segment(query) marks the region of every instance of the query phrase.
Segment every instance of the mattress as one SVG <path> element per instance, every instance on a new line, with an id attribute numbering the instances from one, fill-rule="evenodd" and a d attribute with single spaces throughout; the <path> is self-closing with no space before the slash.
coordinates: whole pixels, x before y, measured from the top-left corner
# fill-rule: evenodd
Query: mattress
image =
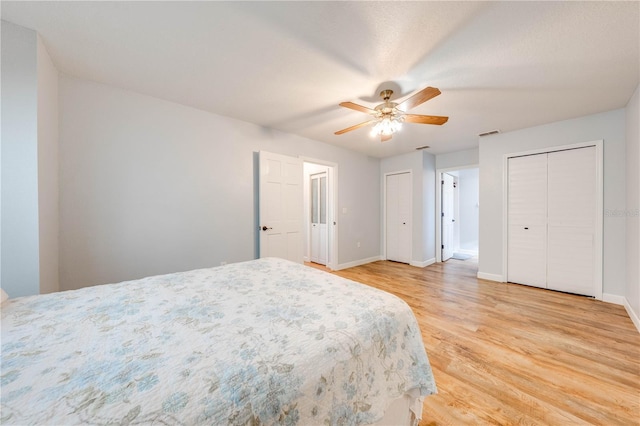
<path id="1" fill-rule="evenodd" d="M 382 291 L 282 259 L 269 258 L 51 294 L 12 299 L 2 304 L 1 379 L 1 424 L 212 424 L 371 424 L 381 419 L 389 402 L 404 396 L 412 398 L 414 414 L 419 418 L 423 398 L 437 390 L 415 317 L 405 301 Z"/>

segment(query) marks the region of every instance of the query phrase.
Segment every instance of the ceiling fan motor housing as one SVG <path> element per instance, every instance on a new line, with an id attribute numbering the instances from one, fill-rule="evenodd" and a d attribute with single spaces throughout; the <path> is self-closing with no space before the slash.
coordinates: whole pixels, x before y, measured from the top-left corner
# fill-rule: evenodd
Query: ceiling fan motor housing
<path id="1" fill-rule="evenodd" d="M 393 94 L 393 90 L 388 89 L 380 92 L 380 97 L 384 99 L 385 101 L 389 100 L 392 94 Z"/>

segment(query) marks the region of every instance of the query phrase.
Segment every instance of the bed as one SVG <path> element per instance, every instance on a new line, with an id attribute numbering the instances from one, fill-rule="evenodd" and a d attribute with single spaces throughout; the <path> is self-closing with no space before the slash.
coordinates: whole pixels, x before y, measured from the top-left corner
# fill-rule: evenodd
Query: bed
<path id="1" fill-rule="evenodd" d="M 50 294 L 10 299 L 2 304 L 1 379 L 1 424 L 160 424 L 183 425 L 206 424 L 344 424 L 349 425 L 400 422 L 389 406 L 405 401 L 412 421 L 420 418 L 424 397 L 437 391 L 416 319 L 406 303 L 388 293 L 311 268 L 280 259 L 271 258 Z"/>

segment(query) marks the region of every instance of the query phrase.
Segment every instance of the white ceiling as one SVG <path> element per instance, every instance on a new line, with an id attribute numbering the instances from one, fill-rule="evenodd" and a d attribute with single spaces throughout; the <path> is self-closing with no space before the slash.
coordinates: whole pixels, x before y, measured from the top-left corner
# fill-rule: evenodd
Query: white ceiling
<path id="1" fill-rule="evenodd" d="M 38 31 L 60 72 L 104 83 L 381 157 L 408 152 L 426 144 L 434 154 L 477 147 L 478 133 L 494 129 L 507 131 L 624 107 L 639 82 L 640 2 L 179 2 L 2 2 L 2 19 Z M 367 127 L 337 137 L 332 132 L 367 120 L 368 115 L 338 107 L 339 102 L 350 101 L 371 107 L 379 103 L 378 91 L 389 86 L 404 97 L 427 86 L 439 87 L 443 94 L 413 109 L 411 113 L 450 116 L 449 122 L 442 126 L 407 124 L 389 143 L 370 138 Z"/>

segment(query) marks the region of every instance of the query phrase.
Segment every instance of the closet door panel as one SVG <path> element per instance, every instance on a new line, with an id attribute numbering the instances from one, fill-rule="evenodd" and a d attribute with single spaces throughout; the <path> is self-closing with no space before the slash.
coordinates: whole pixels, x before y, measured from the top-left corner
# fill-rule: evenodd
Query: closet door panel
<path id="1" fill-rule="evenodd" d="M 412 182 L 410 173 L 400 173 L 386 176 L 386 247 L 386 259 L 410 264 L 411 256 L 412 233 L 411 222 L 412 217 L 411 208 L 411 202 Z"/>
<path id="2" fill-rule="evenodd" d="M 547 154 L 510 158 L 508 164 L 508 250 L 507 281 L 546 288 L 547 230 Z"/>
<path id="3" fill-rule="evenodd" d="M 586 232 L 582 229 L 573 227 L 554 227 L 550 226 L 548 240 L 547 281 L 547 287 L 550 289 L 577 294 L 593 296 L 594 288 L 594 242 L 592 233 Z"/>
<path id="4" fill-rule="evenodd" d="M 594 296 L 595 249 L 594 245 L 596 209 L 596 147 L 585 148 L 548 153 L 548 260 L 547 285 L 549 289 Z"/>
<path id="5" fill-rule="evenodd" d="M 509 230 L 508 281 L 513 283 L 524 284 L 537 287 L 546 288 L 546 257 L 547 243 L 546 226 L 541 225 L 525 227 L 521 225 L 510 225 Z"/>
<path id="6" fill-rule="evenodd" d="M 547 154 L 540 154 L 509 159 L 509 192 L 508 203 L 510 224 L 527 225 L 545 225 L 547 218 Z"/>
<path id="7" fill-rule="evenodd" d="M 398 175 L 390 175 L 386 177 L 386 258 L 389 260 L 395 260 L 398 258 L 399 248 L 399 234 L 398 223 L 400 218 L 398 206 L 399 194 L 399 180 Z"/>
<path id="8" fill-rule="evenodd" d="M 411 219 L 412 215 L 411 210 L 411 193 L 412 189 L 411 176 L 408 172 L 398 175 L 399 196 L 398 199 L 398 210 L 399 214 L 398 227 L 398 255 L 396 260 L 406 263 L 410 263 L 411 257 L 412 232 Z"/>

